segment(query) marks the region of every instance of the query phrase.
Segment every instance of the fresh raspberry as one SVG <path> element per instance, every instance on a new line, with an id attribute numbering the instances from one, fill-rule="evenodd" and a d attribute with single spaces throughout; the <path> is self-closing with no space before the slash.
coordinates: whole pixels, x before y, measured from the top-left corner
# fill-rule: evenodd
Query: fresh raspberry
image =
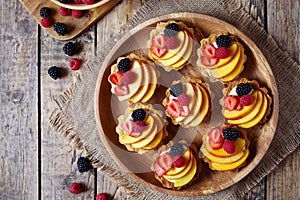
<path id="1" fill-rule="evenodd" d="M 140 133 L 142 133 L 145 129 L 146 124 L 142 121 L 136 121 L 135 123 L 134 121 L 133 128 L 133 132 Z"/>
<path id="2" fill-rule="evenodd" d="M 179 43 L 179 41 L 177 37 L 175 36 L 168 38 L 166 42 L 166 45 L 168 49 L 176 49 L 174 48 L 178 47 Z"/>
<path id="3" fill-rule="evenodd" d="M 83 16 L 84 12 L 81 10 L 72 10 L 72 15 L 71 13 L 72 17 L 77 18 L 81 18 Z"/>
<path id="4" fill-rule="evenodd" d="M 88 4 L 89 5 L 94 3 L 96 1 L 94 0 L 83 0 L 81 1 L 85 4 Z"/>
<path id="5" fill-rule="evenodd" d="M 82 0 L 73 0 L 74 3 L 78 4 L 82 4 L 83 3 Z"/>
<path id="6" fill-rule="evenodd" d="M 251 104 L 253 101 L 253 97 L 250 95 L 244 95 L 240 98 L 240 102 L 243 106 L 247 106 L 251 105 Z"/>
<path id="7" fill-rule="evenodd" d="M 189 97 L 183 93 L 179 95 L 177 99 L 179 103 L 181 106 L 185 106 L 189 105 Z"/>
<path id="8" fill-rule="evenodd" d="M 225 140 L 223 144 L 223 149 L 229 154 L 233 154 L 235 151 L 235 146 L 233 141 L 229 140 Z"/>
<path id="9" fill-rule="evenodd" d="M 75 182 L 73 182 L 70 186 L 69 191 L 73 194 L 77 194 L 81 193 L 81 187 L 79 183 Z"/>
<path id="10" fill-rule="evenodd" d="M 216 52 L 216 57 L 220 59 L 221 59 L 225 58 L 229 56 L 229 52 L 226 47 L 219 47 L 218 49 L 217 47 L 215 54 Z"/>
<path id="11" fill-rule="evenodd" d="M 44 27 L 51 27 L 53 23 L 51 19 L 48 17 L 47 18 L 43 18 L 41 21 L 41 25 Z"/>
<path id="12" fill-rule="evenodd" d="M 70 61 L 70 66 L 72 70 L 78 70 L 80 67 L 82 63 L 82 61 L 76 58 L 72 58 Z"/>
<path id="13" fill-rule="evenodd" d="M 173 163 L 174 167 L 178 167 L 176 168 L 182 167 L 185 163 L 185 161 L 183 157 L 181 156 L 177 156 L 173 158 Z"/>
<path id="14" fill-rule="evenodd" d="M 63 7 L 60 7 L 59 12 L 62 16 L 70 16 L 71 14 L 71 9 Z"/>
<path id="15" fill-rule="evenodd" d="M 134 81 L 136 77 L 135 73 L 134 73 L 130 71 L 126 71 L 122 76 L 121 81 L 124 85 L 128 85 L 134 82 Z"/>
<path id="16" fill-rule="evenodd" d="M 145 127 L 146 125 L 144 121 L 138 121 L 134 122 L 137 126 Z"/>
<path id="17" fill-rule="evenodd" d="M 108 194 L 104 193 L 99 193 L 98 195 L 97 193 L 96 200 L 108 200 L 109 198 Z"/>

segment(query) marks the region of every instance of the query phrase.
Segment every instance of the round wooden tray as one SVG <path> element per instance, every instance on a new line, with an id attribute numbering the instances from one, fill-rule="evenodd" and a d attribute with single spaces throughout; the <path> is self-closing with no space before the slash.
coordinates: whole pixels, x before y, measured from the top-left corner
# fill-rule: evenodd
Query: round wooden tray
<path id="1" fill-rule="evenodd" d="M 111 0 L 100 0 L 97 2 L 93 4 L 87 5 L 89 4 L 84 4 L 68 3 L 69 4 L 62 3 L 58 0 L 50 0 L 54 3 L 60 6 L 71 9 L 78 10 L 88 10 L 94 8 L 96 8 L 110 1 Z"/>
<path id="2" fill-rule="evenodd" d="M 213 193 L 229 187 L 238 182 L 253 170 L 261 160 L 268 149 L 274 135 L 276 128 L 279 104 L 276 83 L 271 69 L 264 56 L 254 43 L 248 37 L 233 26 L 223 21 L 206 15 L 191 13 L 175 13 L 153 18 L 137 26 L 125 34 L 111 50 L 105 59 L 98 78 L 95 93 L 95 111 L 96 119 L 100 132 L 101 138 L 112 157 L 121 167 L 122 169 L 139 182 L 157 191 L 169 194 L 181 196 L 199 196 Z M 250 155 L 245 166 L 237 172 L 216 172 L 209 169 L 207 164 L 203 162 L 203 169 L 198 179 L 189 186 L 178 191 L 163 188 L 160 183 L 154 178 L 154 174 L 150 168 L 153 157 L 153 153 L 148 153 L 140 155 L 132 152 L 128 152 L 124 146 L 119 143 L 118 138 L 118 134 L 114 131 L 117 124 L 117 117 L 123 114 L 128 105 L 126 102 L 119 102 L 117 98 L 110 92 L 111 86 L 107 80 L 110 73 L 110 66 L 115 63 L 117 58 L 132 52 L 147 54 L 147 50 L 146 43 L 149 38 L 150 31 L 155 27 L 157 22 L 175 20 L 182 21 L 197 31 L 201 31 L 206 38 L 210 33 L 229 32 L 237 36 L 240 42 L 244 45 L 247 58 L 244 70 L 240 77 L 258 80 L 261 86 L 268 88 L 273 101 L 271 106 L 272 110 L 268 121 L 263 125 L 258 125 L 250 129 L 246 130 L 250 141 Z M 185 129 L 179 126 L 174 126 L 169 119 L 168 131 L 169 135 L 164 141 L 165 144 L 172 140 L 177 140 L 184 139 L 197 145 L 198 150 L 202 143 L 201 135 L 208 132 L 211 127 L 220 125 L 225 121 L 221 114 L 221 108 L 219 101 L 222 96 L 222 89 L 225 87 L 219 82 L 213 83 L 204 78 L 212 93 L 212 102 L 213 108 L 211 116 L 209 120 L 195 128 Z M 162 100 L 165 96 L 165 91 L 170 85 L 172 79 L 180 79 L 182 73 L 174 72 L 166 72 L 159 68 L 161 75 L 159 81 L 161 85 L 157 90 L 149 103 L 156 104 L 161 104 Z M 197 66 L 193 62 L 192 65 Z"/>

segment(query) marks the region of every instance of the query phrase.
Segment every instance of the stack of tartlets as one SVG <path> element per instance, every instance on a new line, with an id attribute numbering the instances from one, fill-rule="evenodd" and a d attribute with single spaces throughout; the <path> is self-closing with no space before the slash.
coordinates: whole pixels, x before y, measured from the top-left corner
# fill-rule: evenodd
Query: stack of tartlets
<path id="1" fill-rule="evenodd" d="M 153 153 L 151 168 L 156 179 L 166 188 L 177 190 L 188 186 L 198 179 L 202 169 L 201 160 L 207 165 L 210 170 L 223 172 L 228 171 L 236 172 L 246 165 L 250 152 L 250 141 L 247 136 L 249 129 L 261 123 L 265 123 L 270 112 L 272 100 L 266 88 L 260 86 L 256 80 L 249 80 L 241 77 L 247 57 L 244 50 L 244 46 L 240 43 L 237 36 L 229 33 L 214 33 L 205 38 L 198 38 L 194 35 L 204 35 L 200 33 L 195 33 L 194 29 L 179 21 L 159 22 L 150 33 L 147 44 L 147 54 L 138 56 L 133 53 L 118 58 L 116 62 L 111 67 L 111 73 L 108 78 L 111 88 L 111 92 L 116 95 L 119 101 L 128 101 L 128 107 L 123 114 L 119 116 L 116 128 L 120 144 L 124 145 L 126 150 L 140 154 Z M 214 82 L 219 81 L 224 87 L 223 96 L 219 101 L 222 107 L 220 114 L 224 116 L 225 122 L 218 127 L 209 127 L 208 120 L 213 109 L 212 100 L 215 91 L 210 90 L 209 82 Z M 201 134 L 202 144 L 188 143 L 185 139 L 178 142 L 166 139 L 169 134 L 166 129 L 171 124 L 187 129 L 197 127 L 197 134 Z M 160 77 L 162 73 L 167 74 L 173 70 L 181 74 L 182 78 L 177 78 L 165 87 L 163 99 L 160 93 L 156 93 L 157 89 L 161 82 Z M 192 77 L 185 76 L 185 70 L 191 70 L 190 66 L 194 57 L 196 65 L 191 67 L 198 70 L 192 72 L 198 76 Z M 153 106 L 153 102 L 162 105 L 164 109 L 160 110 Z M 206 128 L 202 129 L 201 124 L 206 124 Z M 155 94 L 160 95 L 158 99 Z"/>

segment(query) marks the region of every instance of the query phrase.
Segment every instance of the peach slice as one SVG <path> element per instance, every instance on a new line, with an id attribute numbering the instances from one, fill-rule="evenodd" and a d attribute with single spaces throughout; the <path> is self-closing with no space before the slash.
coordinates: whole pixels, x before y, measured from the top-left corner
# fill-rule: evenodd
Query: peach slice
<path id="1" fill-rule="evenodd" d="M 155 138 L 150 143 L 144 147 L 142 148 L 148 150 L 156 148 L 160 143 L 163 137 L 163 135 L 164 135 L 166 134 L 164 130 L 163 128 L 158 134 L 156 134 Z"/>
<path id="2" fill-rule="evenodd" d="M 243 50 L 242 48 L 238 48 L 238 51 L 232 59 L 231 61 L 224 65 L 218 68 L 214 69 L 213 68 L 210 72 L 210 75 L 215 78 L 221 78 L 226 76 L 232 72 L 237 66 L 239 62 Z"/>
<path id="3" fill-rule="evenodd" d="M 179 179 L 176 179 L 174 183 L 174 187 L 181 187 L 189 183 L 194 177 L 197 171 L 197 162 L 195 158 L 193 158 L 192 161 L 192 166 L 187 174 Z"/>
<path id="4" fill-rule="evenodd" d="M 262 94 L 257 91 L 254 91 L 252 94 L 253 100 L 252 104 L 248 106 L 245 106 L 241 109 L 243 110 L 234 110 L 230 111 L 226 109 L 224 110 L 223 114 L 226 119 L 239 119 L 249 114 L 255 107 L 259 98 L 261 98 Z"/>
<path id="5" fill-rule="evenodd" d="M 264 97 L 263 93 L 258 90 L 259 95 L 256 103 L 255 106 L 251 112 L 239 119 L 232 119 L 228 120 L 228 123 L 233 124 L 242 124 L 250 121 L 251 120 L 258 114 L 262 107 L 264 99 Z M 248 106 L 243 106 L 246 107 Z"/>
<path id="6" fill-rule="evenodd" d="M 185 176 L 190 170 L 192 166 L 193 162 L 193 160 L 195 160 L 194 156 L 193 156 L 191 152 L 191 158 L 190 158 L 188 163 L 184 169 L 185 170 L 183 170 L 179 173 L 172 175 L 164 175 L 164 178 L 170 181 L 172 180 L 179 179 Z"/>
<path id="7" fill-rule="evenodd" d="M 196 126 L 202 122 L 205 118 L 208 112 L 209 112 L 210 104 L 210 100 L 209 95 L 206 89 L 205 89 L 201 86 L 198 88 L 201 90 L 202 98 L 203 98 L 202 100 L 202 104 L 200 110 L 198 111 L 199 113 L 193 120 L 190 124 L 192 126 Z"/>
<path id="8" fill-rule="evenodd" d="M 234 79 L 240 74 L 243 69 L 244 65 L 245 57 L 244 53 L 241 54 L 240 59 L 236 67 L 231 73 L 226 76 L 221 78 L 221 81 L 224 82 L 228 82 L 233 80 Z M 243 49 L 242 53 L 244 51 L 244 49 L 241 45 L 241 48 Z"/>
<path id="9" fill-rule="evenodd" d="M 142 140 L 152 133 L 152 132 L 155 128 L 156 127 L 155 122 L 152 116 L 150 115 L 149 115 L 145 123 L 147 124 L 147 129 L 142 132 L 141 136 L 137 137 L 133 137 L 128 134 L 122 134 L 119 138 L 120 143 L 123 144 L 131 144 L 139 141 Z"/>
<path id="10" fill-rule="evenodd" d="M 179 61 L 170 66 L 171 67 L 175 69 L 177 69 L 181 67 L 182 65 L 186 63 L 191 56 L 193 48 L 193 43 L 192 39 L 191 39 L 187 36 L 189 39 L 190 40 L 188 48 L 187 48 L 185 53 Z"/>
<path id="11" fill-rule="evenodd" d="M 226 171 L 233 170 L 237 168 L 243 164 L 246 160 L 249 154 L 249 149 L 247 149 L 244 154 L 242 158 L 235 162 L 227 164 L 212 162 L 210 164 L 211 168 L 212 168 L 219 171 Z"/>
<path id="12" fill-rule="evenodd" d="M 245 123 L 239 125 L 240 127 L 245 128 L 250 128 L 254 126 L 260 122 L 263 118 L 264 117 L 267 110 L 268 104 L 269 104 L 267 98 L 265 94 L 264 97 L 263 104 L 258 114 L 251 120 Z"/>
<path id="13" fill-rule="evenodd" d="M 244 148 L 246 144 L 246 140 L 242 138 L 238 138 L 238 139 L 234 141 L 235 147 L 235 152 L 233 154 L 229 154 L 222 148 L 221 148 L 217 150 L 212 149 L 208 142 L 205 142 L 205 147 L 207 151 L 208 152 L 213 155 L 217 157 L 227 157 L 235 155 L 241 152 Z"/>
<path id="14" fill-rule="evenodd" d="M 148 89 L 145 94 L 143 98 L 142 97 L 141 102 L 145 103 L 146 102 L 152 97 L 154 93 L 157 86 L 157 75 L 155 70 L 152 67 L 150 68 L 149 69 L 150 82 L 148 84 Z"/>
<path id="15" fill-rule="evenodd" d="M 142 68 L 137 60 L 133 60 L 132 68 L 131 71 L 136 74 L 137 78 L 136 79 L 133 83 L 128 85 L 129 89 L 129 94 L 122 96 L 118 96 L 118 99 L 121 101 L 127 100 L 128 99 L 138 91 L 141 85 L 143 79 L 143 75 Z"/>
<path id="16" fill-rule="evenodd" d="M 181 172 L 185 169 L 191 158 L 191 154 L 192 154 L 190 150 L 188 149 L 187 149 L 182 156 L 185 160 L 185 164 L 181 167 L 177 168 L 178 167 L 173 167 L 171 170 L 166 173 L 166 175 L 171 176 L 177 174 Z"/>
<path id="17" fill-rule="evenodd" d="M 204 156 L 206 157 L 213 162 L 226 164 L 235 162 L 242 158 L 242 157 L 244 154 L 244 152 L 242 151 L 234 155 L 226 157 L 217 157 L 212 154 L 209 153 L 203 145 L 200 149 Z"/>

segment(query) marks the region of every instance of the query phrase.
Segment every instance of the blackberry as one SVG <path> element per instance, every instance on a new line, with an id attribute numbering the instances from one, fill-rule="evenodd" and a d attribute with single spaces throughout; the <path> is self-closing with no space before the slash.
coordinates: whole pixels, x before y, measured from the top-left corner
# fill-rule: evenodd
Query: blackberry
<path id="1" fill-rule="evenodd" d="M 73 56 L 76 52 L 76 45 L 72 42 L 67 42 L 63 47 L 63 49 L 64 53 L 70 56 Z"/>
<path id="2" fill-rule="evenodd" d="M 232 41 L 230 37 L 228 36 L 230 35 L 222 35 L 218 37 L 217 36 L 216 42 L 218 47 L 228 47 Z"/>
<path id="3" fill-rule="evenodd" d="M 58 67 L 54 66 L 53 66 L 49 68 L 48 71 L 49 76 L 55 80 L 59 77 L 60 73 L 60 69 Z"/>
<path id="4" fill-rule="evenodd" d="M 172 24 L 169 24 L 165 27 L 164 32 L 165 35 L 169 38 L 175 36 L 179 30 L 179 26 L 175 23 L 170 23 Z"/>
<path id="5" fill-rule="evenodd" d="M 237 130 L 233 128 L 228 128 L 224 129 L 223 133 L 223 137 L 225 140 L 229 140 L 233 141 L 237 140 L 240 136 L 240 132 Z"/>
<path id="6" fill-rule="evenodd" d="M 252 91 L 253 87 L 250 83 L 242 83 L 238 85 L 236 89 L 236 91 L 238 95 L 238 96 L 242 96 L 248 94 Z"/>
<path id="7" fill-rule="evenodd" d="M 131 118 L 132 116 L 134 122 L 137 121 L 143 121 L 145 119 L 146 115 L 146 111 L 141 108 L 134 110 L 131 115 Z"/>
<path id="8" fill-rule="evenodd" d="M 173 157 L 177 156 L 181 156 L 183 154 L 184 150 L 184 148 L 182 144 L 178 143 L 174 144 L 170 149 L 170 153 Z"/>
<path id="9" fill-rule="evenodd" d="M 118 70 L 122 72 L 123 73 L 124 73 L 130 69 L 130 64 L 131 62 L 129 58 L 125 58 L 121 60 L 120 60 L 117 66 L 118 66 Z"/>
<path id="10" fill-rule="evenodd" d="M 91 164 L 90 163 L 89 159 L 85 157 L 79 157 L 77 161 L 77 167 L 79 172 L 82 173 L 87 171 L 93 168 Z"/>
<path id="11" fill-rule="evenodd" d="M 177 83 L 177 84 L 171 86 L 170 89 L 170 94 L 175 97 L 177 97 L 181 94 L 183 93 L 183 87 L 181 83 Z"/>
<path id="12" fill-rule="evenodd" d="M 54 23 L 54 30 L 58 35 L 63 36 L 67 33 L 67 28 L 65 24 L 59 22 L 55 22 L 57 23 Z"/>
<path id="13" fill-rule="evenodd" d="M 68 0 L 59 0 L 60 3 L 68 3 Z"/>
<path id="14" fill-rule="evenodd" d="M 44 18 L 50 17 L 51 11 L 52 10 L 48 7 L 44 7 L 40 9 L 40 15 L 43 19 Z"/>

